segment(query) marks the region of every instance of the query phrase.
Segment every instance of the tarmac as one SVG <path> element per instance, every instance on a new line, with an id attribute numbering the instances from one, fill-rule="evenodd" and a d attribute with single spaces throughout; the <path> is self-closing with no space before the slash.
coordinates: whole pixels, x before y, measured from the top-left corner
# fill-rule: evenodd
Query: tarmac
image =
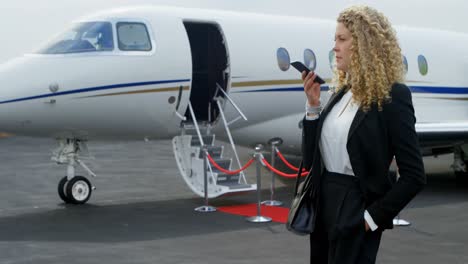
<path id="1" fill-rule="evenodd" d="M 286 230 L 283 224 L 276 223 L 256 224 L 247 222 L 244 217 L 217 212 L 211 213 L 197 213 L 192 209 L 203 204 L 203 200 L 192 193 L 179 174 L 170 141 L 130 142 L 90 142 L 89 147 L 95 159 L 86 162 L 99 177 L 90 179 L 97 188 L 86 205 L 76 206 L 62 204 L 57 194 L 57 183 L 65 174 L 66 168 L 50 161 L 51 151 L 56 145 L 54 140 L 13 136 L 0 139 L 0 264 L 45 263 L 85 264 L 90 263 L 240 263 L 309 263 L 308 248 L 308 237 L 294 235 Z M 401 214 L 402 218 L 412 223 L 410 227 L 398 227 L 384 232 L 377 263 L 451 263 L 468 263 L 468 187 L 458 185 L 449 167 L 452 162 L 452 155 L 446 155 L 436 158 L 424 158 L 428 180 L 427 186 L 408 206 Z M 242 195 L 223 197 L 210 200 L 211 205 L 216 206 L 255 203 L 256 193 L 248 193 Z M 289 203 L 292 191 L 291 180 L 277 181 L 276 199 Z M 269 199 L 270 174 L 262 170 L 262 198 Z M 241 161 L 246 162 L 252 150 L 241 147 Z M 255 183 L 255 168 L 251 167 L 247 172 L 248 181 Z"/>

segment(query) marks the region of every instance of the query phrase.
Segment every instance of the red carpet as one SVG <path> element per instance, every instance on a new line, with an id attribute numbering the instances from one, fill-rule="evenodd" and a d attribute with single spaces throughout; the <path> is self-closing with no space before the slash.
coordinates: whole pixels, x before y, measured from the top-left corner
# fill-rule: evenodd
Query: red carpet
<path id="1" fill-rule="evenodd" d="M 270 206 L 261 205 L 261 215 L 266 216 L 272 218 L 272 221 L 282 223 L 286 223 L 289 209 L 284 207 Z M 257 204 L 244 204 L 246 205 L 226 206 L 216 208 L 220 211 L 226 213 L 239 215 L 246 216 L 257 216 Z"/>

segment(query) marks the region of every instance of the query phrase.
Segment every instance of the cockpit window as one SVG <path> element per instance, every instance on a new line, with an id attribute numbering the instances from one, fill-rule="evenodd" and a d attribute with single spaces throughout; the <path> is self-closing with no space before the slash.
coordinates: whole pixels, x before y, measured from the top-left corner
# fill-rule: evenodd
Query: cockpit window
<path id="1" fill-rule="evenodd" d="M 125 51 L 151 51 L 152 47 L 150 39 L 146 25 L 142 23 L 132 22 L 118 22 L 117 25 L 118 45 L 120 50 Z"/>
<path id="2" fill-rule="evenodd" d="M 84 22 L 75 24 L 71 29 L 66 31 L 50 43 L 44 48 L 39 51 L 39 53 L 46 54 L 60 54 L 77 53 L 103 51 L 112 51 L 114 48 L 112 25 L 110 22 Z"/>

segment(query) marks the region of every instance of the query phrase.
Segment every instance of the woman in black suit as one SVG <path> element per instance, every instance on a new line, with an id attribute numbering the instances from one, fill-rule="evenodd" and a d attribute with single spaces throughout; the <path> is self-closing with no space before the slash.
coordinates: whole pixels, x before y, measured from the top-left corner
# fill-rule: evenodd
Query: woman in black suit
<path id="1" fill-rule="evenodd" d="M 335 79 L 336 88 L 326 106 L 322 110 L 320 102 L 320 84 L 313 82 L 316 76 L 312 71 L 307 75 L 303 72 L 304 89 L 307 97 L 306 114 L 303 123 L 303 161 L 306 169 L 311 169 L 312 177 L 321 177 L 318 199 L 313 199 L 317 207 L 317 222 L 314 232 L 310 235 L 311 255 L 311 263 L 375 263 L 381 237 L 383 230 L 391 228 L 393 219 L 423 187 L 426 181 L 422 159 L 415 130 L 415 118 L 411 95 L 408 87 L 403 84 L 404 72 L 401 52 L 395 33 L 386 17 L 375 9 L 365 6 L 353 6 L 341 12 L 337 20 L 334 51 L 336 56 Z M 394 185 L 388 176 L 390 164 L 395 156 L 399 170 L 400 178 Z"/>

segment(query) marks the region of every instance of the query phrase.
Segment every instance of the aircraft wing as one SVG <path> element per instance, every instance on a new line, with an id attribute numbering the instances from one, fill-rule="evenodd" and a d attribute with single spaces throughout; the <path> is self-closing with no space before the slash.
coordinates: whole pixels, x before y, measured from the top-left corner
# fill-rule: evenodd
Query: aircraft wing
<path id="1" fill-rule="evenodd" d="M 440 154 L 453 152 L 453 146 L 462 144 L 468 142 L 468 122 L 452 122 L 448 123 L 416 123 L 416 131 L 418 135 L 421 147 L 423 148 L 423 152 L 428 155 L 435 154 Z"/>

